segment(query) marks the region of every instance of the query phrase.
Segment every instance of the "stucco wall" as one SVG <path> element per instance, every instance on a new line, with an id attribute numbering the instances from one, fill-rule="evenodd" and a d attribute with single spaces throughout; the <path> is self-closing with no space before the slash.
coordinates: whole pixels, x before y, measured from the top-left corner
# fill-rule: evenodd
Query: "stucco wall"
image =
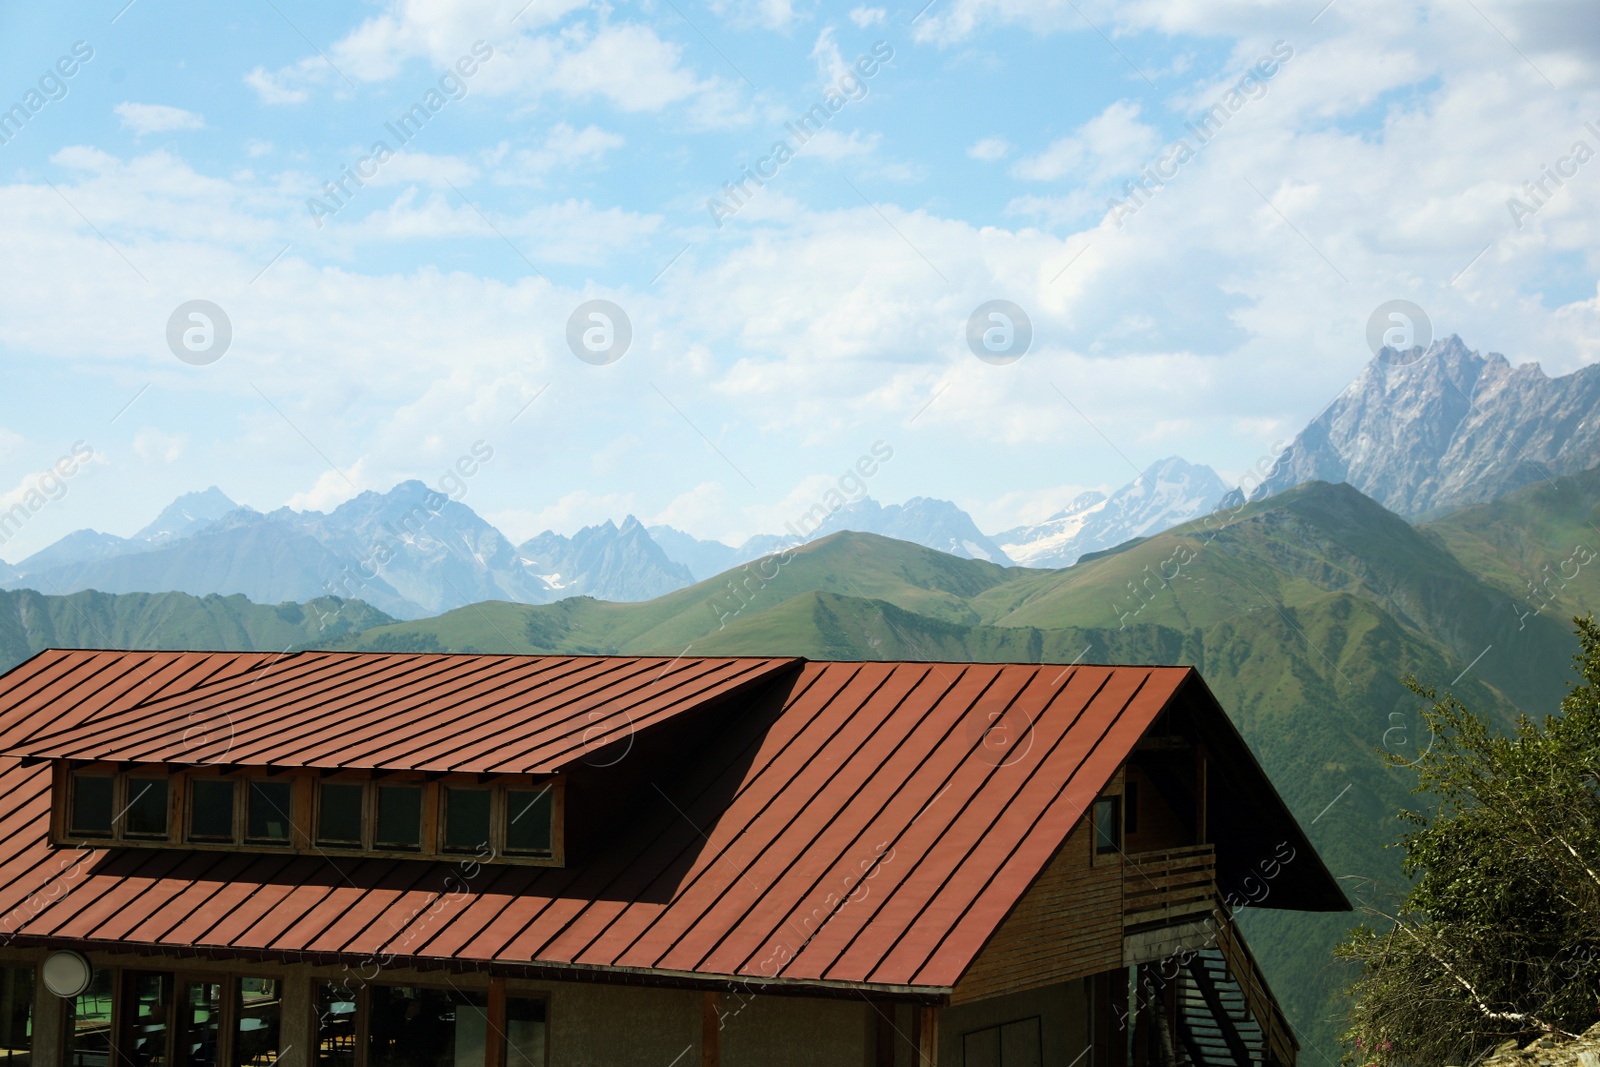
<path id="1" fill-rule="evenodd" d="M 721 1067 L 872 1067 L 873 1033 L 868 1002 L 861 999 L 841 1000 L 778 996 L 747 996 L 734 992 L 722 994 Z"/>

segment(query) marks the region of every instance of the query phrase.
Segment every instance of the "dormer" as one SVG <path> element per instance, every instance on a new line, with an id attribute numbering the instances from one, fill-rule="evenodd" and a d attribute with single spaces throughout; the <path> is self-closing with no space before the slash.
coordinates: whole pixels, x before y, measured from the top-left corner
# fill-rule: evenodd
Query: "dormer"
<path id="1" fill-rule="evenodd" d="M 798 666 L 788 658 L 610 658 L 305 652 L 285 656 L 165 653 L 160 683 L 120 684 L 115 671 L 140 667 L 132 653 L 105 666 L 79 655 L 73 674 L 86 669 L 101 681 L 94 703 L 62 704 L 49 684 L 25 701 L 0 733 L 5 754 L 52 765 L 49 840 L 56 847 L 163 849 L 555 866 L 568 863 L 569 823 L 585 838 L 604 839 L 631 817 L 662 761 L 679 760 L 763 683 Z"/>

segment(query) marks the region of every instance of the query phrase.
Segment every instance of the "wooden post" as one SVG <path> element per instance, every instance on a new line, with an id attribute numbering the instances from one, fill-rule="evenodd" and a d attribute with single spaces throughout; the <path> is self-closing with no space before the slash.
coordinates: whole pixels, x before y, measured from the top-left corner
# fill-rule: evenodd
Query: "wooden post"
<path id="1" fill-rule="evenodd" d="M 39 1067 L 62 1067 L 64 1061 L 63 1050 L 66 1029 L 67 1001 L 52 994 L 41 980 L 35 983 L 33 1035 L 33 1063 Z"/>
<path id="2" fill-rule="evenodd" d="M 720 1067 L 720 1043 L 721 1021 L 719 1008 L 720 994 L 715 991 L 705 991 L 702 998 L 702 1040 L 701 1061 L 702 1067 Z"/>
<path id="3" fill-rule="evenodd" d="M 868 1001 L 874 1025 L 874 1067 L 894 1067 L 896 1029 L 894 1025 L 896 1006 L 893 1002 L 879 1001 Z"/>
<path id="4" fill-rule="evenodd" d="M 917 1016 L 918 1067 L 938 1067 L 939 1058 L 938 1053 L 939 1042 L 938 1027 L 939 1016 L 937 1007 L 930 1005 L 918 1006 Z"/>

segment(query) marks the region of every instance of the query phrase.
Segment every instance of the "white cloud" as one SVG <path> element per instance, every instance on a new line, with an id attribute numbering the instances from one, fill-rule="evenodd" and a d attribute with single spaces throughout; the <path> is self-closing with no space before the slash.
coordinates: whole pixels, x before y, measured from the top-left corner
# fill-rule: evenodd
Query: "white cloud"
<path id="1" fill-rule="evenodd" d="M 712 11 L 735 27 L 744 28 L 752 27 L 780 31 L 786 29 L 795 21 L 796 13 L 790 0 L 712 0 L 710 6 Z"/>
<path id="2" fill-rule="evenodd" d="M 182 457 L 188 444 L 188 436 L 180 433 L 168 433 L 149 426 L 139 428 L 134 437 L 133 446 L 135 454 L 141 459 L 147 462 L 173 463 Z"/>
<path id="3" fill-rule="evenodd" d="M 543 175 L 559 168 L 573 168 L 597 164 L 610 152 L 626 143 L 621 135 L 590 125 L 578 130 L 563 121 L 551 127 L 541 144 L 537 148 L 519 150 L 514 154 L 515 166 L 502 172 L 507 179 L 520 175 Z"/>
<path id="4" fill-rule="evenodd" d="M 546 0 L 529 6 L 497 0 L 452 0 L 438 3 L 392 0 L 386 13 L 367 20 L 329 47 L 330 61 L 314 55 L 271 72 L 259 66 L 244 77 L 265 104 L 303 103 L 313 90 L 347 80 L 357 84 L 392 80 L 418 60 L 432 70 L 418 75 L 418 94 L 466 59 L 477 65 L 473 74 L 464 78 L 469 94 L 519 95 L 534 99 L 551 94 L 577 100 L 600 99 L 625 112 L 651 112 L 695 100 L 701 120 L 722 124 L 736 111 L 721 79 L 697 77 L 687 64 L 681 48 L 640 22 L 612 22 L 604 11 L 592 23 L 585 13 L 557 29 L 552 25 L 586 7 L 582 0 Z M 511 26 L 508 34 L 484 41 L 484 26 Z"/>
<path id="5" fill-rule="evenodd" d="M 888 13 L 884 8 L 859 6 L 849 11 L 849 18 L 857 27 L 865 29 L 871 26 L 884 24 Z"/>
<path id="6" fill-rule="evenodd" d="M 365 471 L 369 461 L 366 456 L 341 471 L 324 470 L 309 489 L 295 493 L 285 502 L 286 506 L 297 510 L 330 511 L 365 490 L 374 488 L 387 489 L 389 485 L 376 485 L 367 479 Z"/>
<path id="7" fill-rule="evenodd" d="M 1054 181 L 1083 172 L 1092 180 L 1103 178 L 1109 174 L 1136 172 L 1160 146 L 1160 137 L 1154 128 L 1140 121 L 1141 107 L 1125 100 L 1110 105 L 1100 114 L 1082 125 L 1071 135 L 1056 140 L 1040 152 L 1019 160 L 1011 169 L 1012 176 L 1032 181 Z"/>
<path id="8" fill-rule="evenodd" d="M 163 132 L 183 131 L 203 129 L 205 124 L 202 115 L 172 106 L 123 102 L 114 106 L 113 111 L 121 120 L 122 126 L 140 135 Z"/>
<path id="9" fill-rule="evenodd" d="M 826 128 L 811 136 L 804 146 L 805 153 L 829 160 L 833 160 L 870 155 L 878 149 L 882 139 L 881 134 L 876 132 L 864 135 L 858 130 L 852 130 L 847 136 L 832 128 Z"/>
<path id="10" fill-rule="evenodd" d="M 994 162 L 1004 158 L 1011 152 L 1013 146 L 1004 138 L 997 136 L 984 137 L 976 142 L 967 149 L 967 155 L 973 159 L 986 162 Z"/>
<path id="11" fill-rule="evenodd" d="M 258 65 L 246 74 L 243 79 L 246 85 L 255 91 L 262 103 L 270 105 L 299 104 L 309 99 L 308 85 L 313 80 L 308 76 L 313 64 L 303 62 L 295 68 L 285 68 L 277 72 L 270 72 Z"/>

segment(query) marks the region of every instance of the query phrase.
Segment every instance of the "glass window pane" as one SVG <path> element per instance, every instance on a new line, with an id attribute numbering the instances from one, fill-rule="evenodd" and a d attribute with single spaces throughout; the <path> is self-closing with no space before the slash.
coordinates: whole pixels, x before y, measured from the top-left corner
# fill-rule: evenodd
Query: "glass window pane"
<path id="1" fill-rule="evenodd" d="M 546 1001 L 541 998 L 507 996 L 506 1002 L 506 1024 L 507 1046 L 506 1067 L 544 1067 L 546 1043 Z"/>
<path id="2" fill-rule="evenodd" d="M 420 848 L 423 792 L 421 787 L 405 785 L 379 785 L 377 789 L 378 811 L 376 833 L 376 846 L 381 848 L 411 850 Z"/>
<path id="3" fill-rule="evenodd" d="M 196 840 L 233 841 L 233 828 L 234 782 L 229 779 L 196 779 L 192 784 L 190 796 L 189 837 Z"/>
<path id="4" fill-rule="evenodd" d="M 113 808 L 113 778 L 108 775 L 72 774 L 72 805 L 69 822 L 69 832 L 87 836 L 110 836 Z"/>
<path id="5" fill-rule="evenodd" d="M 488 847 L 489 836 L 491 791 L 484 789 L 446 788 L 446 825 L 444 847 L 450 850 L 472 851 Z"/>
<path id="6" fill-rule="evenodd" d="M 552 789 L 548 787 L 537 791 L 508 791 L 506 850 L 512 852 L 550 854 L 552 842 Z"/>
<path id="7" fill-rule="evenodd" d="M 220 982 L 188 981 L 182 983 L 182 992 L 179 1002 L 178 1028 L 176 1032 L 178 1043 L 174 1052 L 175 1060 L 186 1067 L 216 1067 L 219 1035 L 222 1016 L 222 986 Z"/>
<path id="8" fill-rule="evenodd" d="M 168 1052 L 169 1012 L 172 1003 L 173 975 L 143 972 L 127 972 L 124 979 L 125 1003 L 127 1010 L 124 1015 L 125 1036 L 119 1047 L 133 1067 L 167 1067 L 170 1061 Z"/>
<path id="9" fill-rule="evenodd" d="M 28 1067 L 31 1061 L 32 1043 L 32 1011 L 34 991 L 34 967 L 29 966 L 0 966 L 0 1067 Z"/>
<path id="10" fill-rule="evenodd" d="M 487 997 L 483 994 L 442 989 L 374 985 L 370 989 L 368 1067 L 478 1067 L 485 1062 L 485 1041 L 487 1034 Z"/>
<path id="11" fill-rule="evenodd" d="M 1096 840 L 1096 852 L 1101 853 L 1116 852 L 1121 846 L 1119 797 L 1097 799 L 1094 810 L 1094 817 Z"/>
<path id="12" fill-rule="evenodd" d="M 110 1055 L 110 1040 L 113 986 L 111 968 L 100 968 L 93 971 L 89 988 L 68 1003 L 66 1013 L 64 1063 L 69 1067 L 108 1067 Z"/>
<path id="13" fill-rule="evenodd" d="M 316 1010 L 317 1022 L 316 1045 L 316 1067 L 353 1067 L 358 998 L 356 993 L 342 982 L 316 982 Z"/>
<path id="14" fill-rule="evenodd" d="M 318 842 L 327 845 L 360 847 L 362 840 L 363 804 L 364 787 L 360 784 L 322 782 L 318 789 Z"/>
<path id="15" fill-rule="evenodd" d="M 168 798 L 169 782 L 163 778 L 129 778 L 127 784 L 127 803 L 124 818 L 123 832 L 125 836 L 164 838 L 168 835 Z"/>
<path id="16" fill-rule="evenodd" d="M 277 1061 L 280 1053 L 281 991 L 279 979 L 243 977 L 238 982 L 235 1006 L 235 1035 L 233 1051 L 233 1067 L 269 1067 Z"/>
<path id="17" fill-rule="evenodd" d="M 290 839 L 290 829 L 292 821 L 292 783 L 287 781 L 265 781 L 251 780 L 248 786 L 248 801 L 246 838 L 251 841 L 287 843 Z"/>

